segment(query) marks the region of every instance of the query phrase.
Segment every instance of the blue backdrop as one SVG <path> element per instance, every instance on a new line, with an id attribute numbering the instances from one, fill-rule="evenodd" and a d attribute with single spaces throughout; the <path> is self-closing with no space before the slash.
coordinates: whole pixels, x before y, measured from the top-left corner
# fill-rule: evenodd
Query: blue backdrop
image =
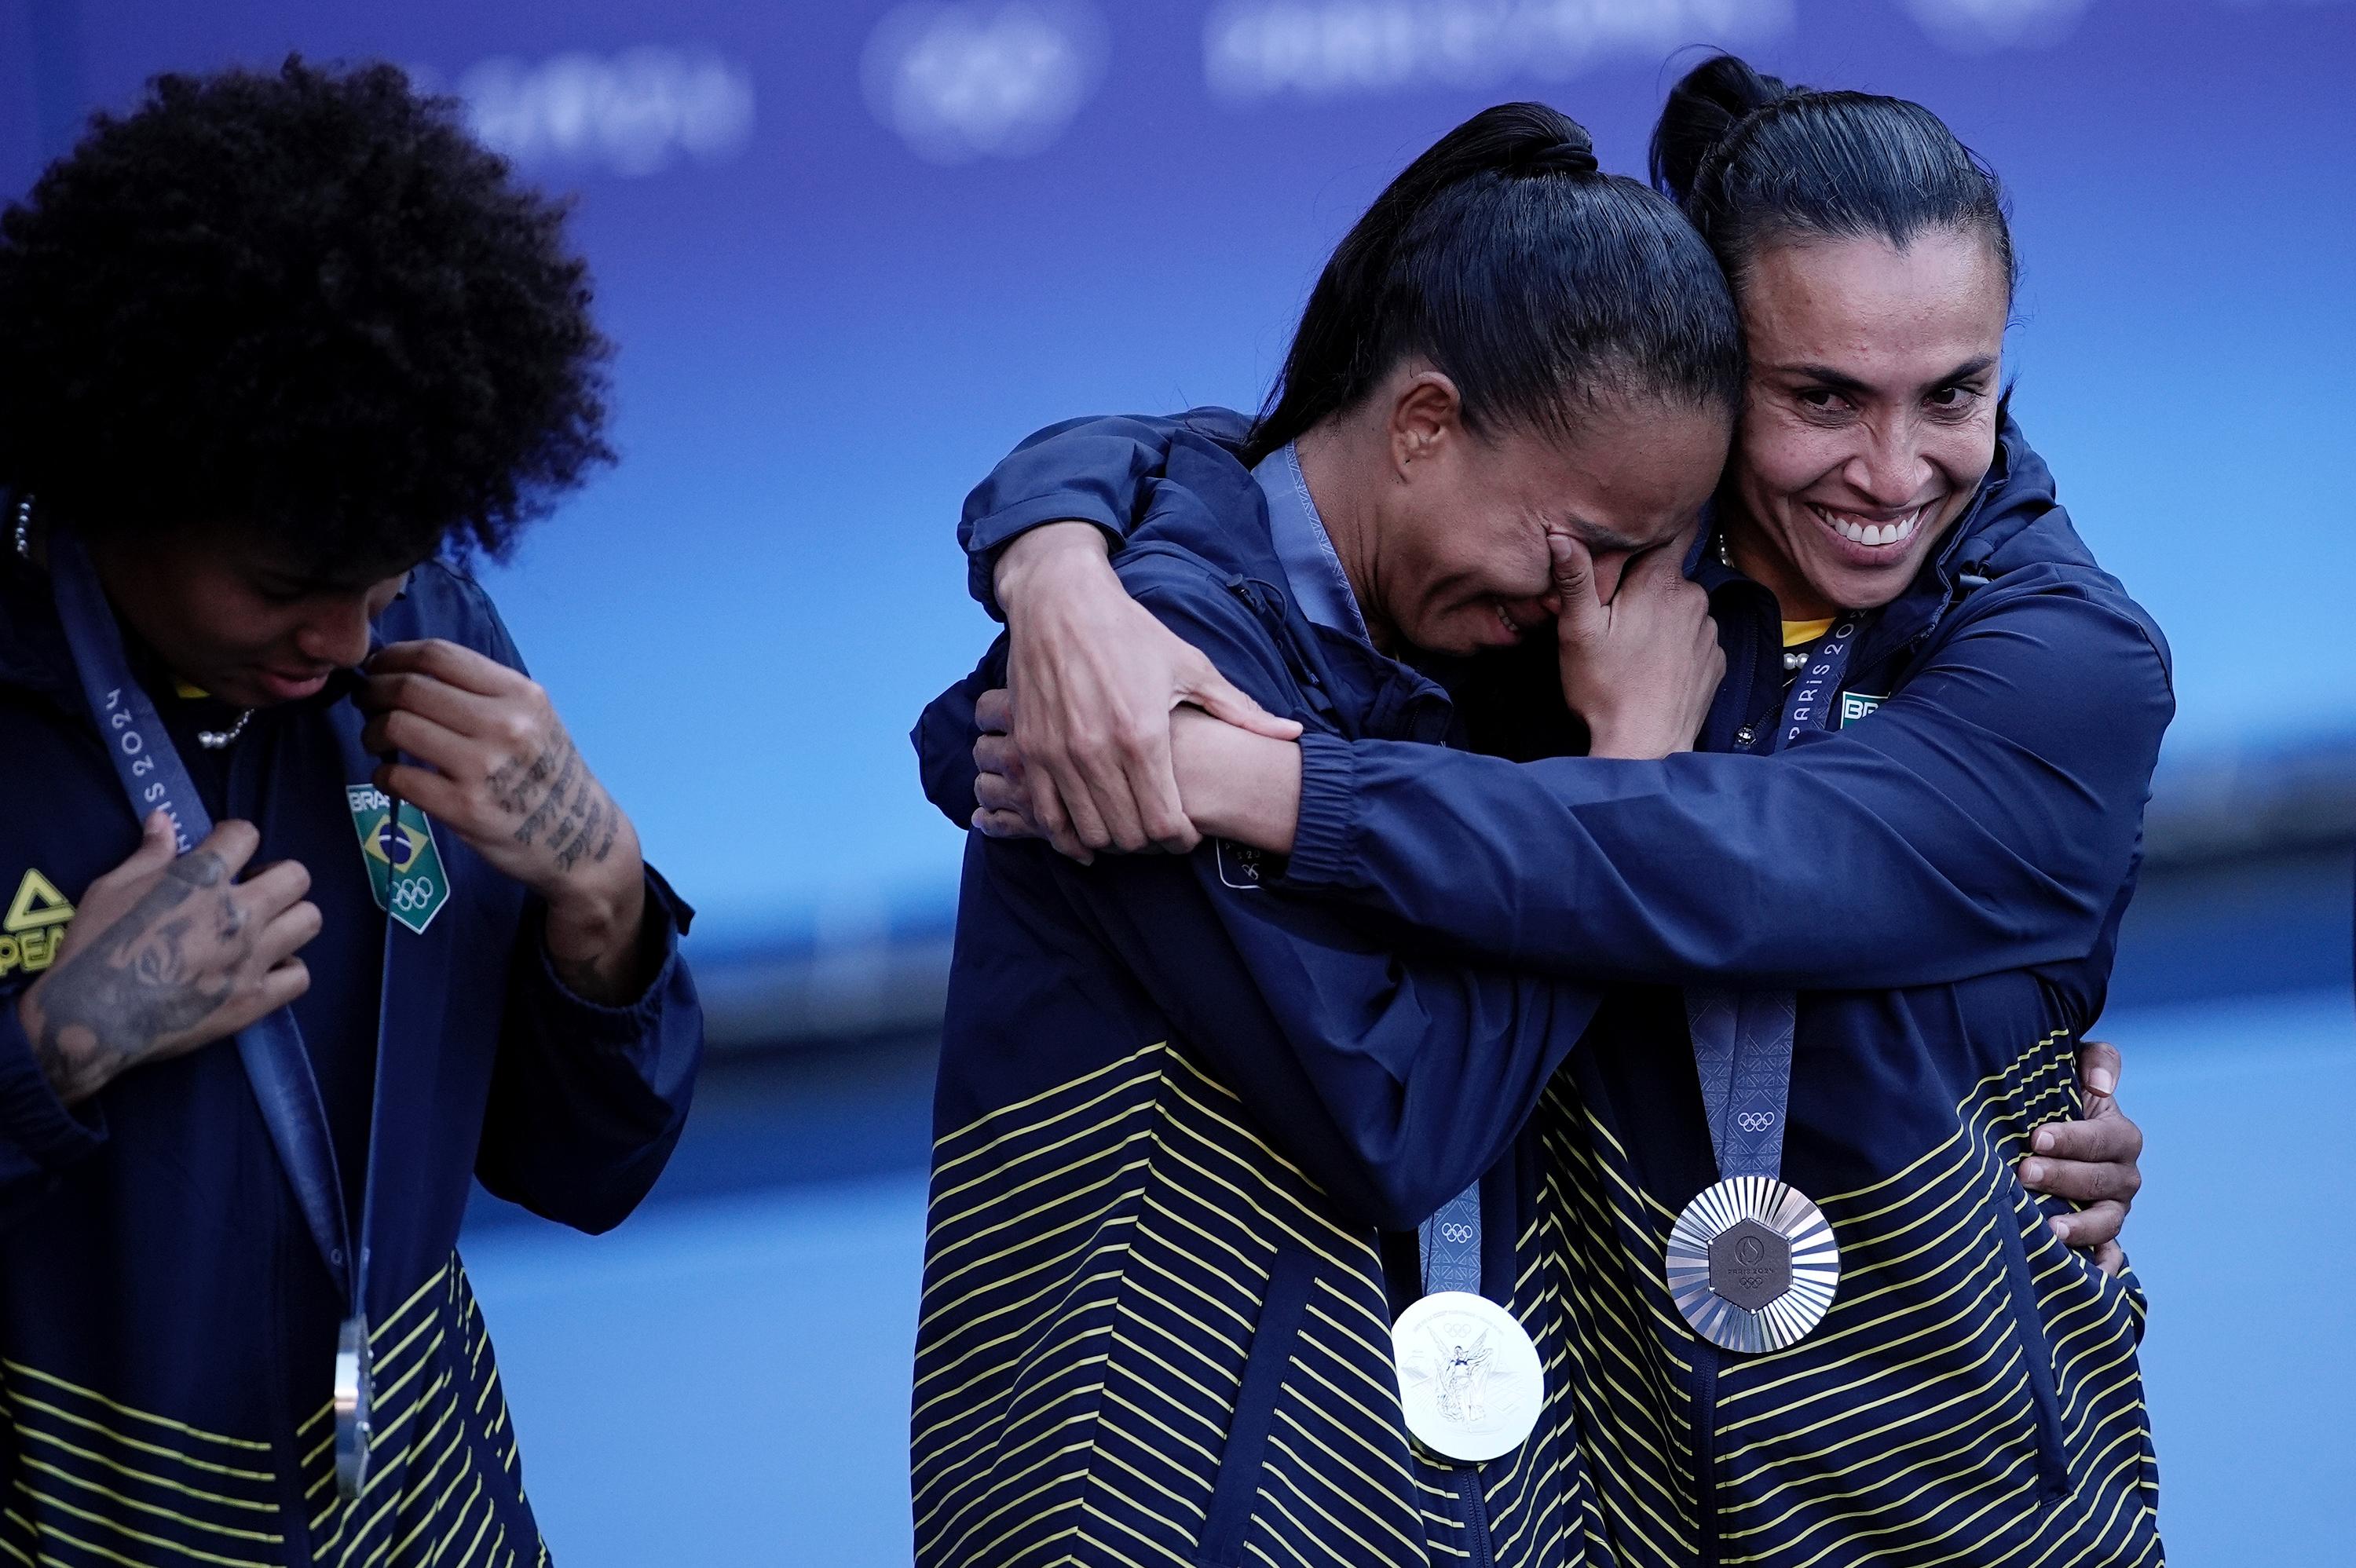
<path id="1" fill-rule="evenodd" d="M 2010 183 L 2026 270 L 2014 346 L 2019 411 L 2097 551 L 2156 612 L 2179 655 L 2178 752 L 2272 743 L 2340 726 L 2356 708 L 2356 661 L 2341 598 L 2356 557 L 2344 481 L 2356 362 L 2356 168 L 2348 98 L 2356 6 L 2312 0 L 1000 0 L 912 5 L 557 0 L 530 7 L 274 0 L 11 0 L 1 15 L 0 187 L 20 192 L 91 107 L 127 105 L 151 71 L 308 55 L 392 58 L 468 99 L 480 128 L 544 180 L 572 190 L 618 358 L 618 464 L 549 521 L 493 583 L 522 645 L 657 855 L 725 939 L 799 927 L 839 941 L 947 906 L 958 842 L 917 798 L 904 731 L 924 699 L 969 665 L 989 630 L 967 599 L 948 535 L 963 490 L 1030 428 L 1073 412 L 1258 401 L 1324 251 L 1402 160 L 1484 101 L 1539 95 L 1590 124 L 1608 165 L 1633 170 L 1678 46 L 1724 40 L 1786 75 L 1918 96 L 1943 112 Z"/>

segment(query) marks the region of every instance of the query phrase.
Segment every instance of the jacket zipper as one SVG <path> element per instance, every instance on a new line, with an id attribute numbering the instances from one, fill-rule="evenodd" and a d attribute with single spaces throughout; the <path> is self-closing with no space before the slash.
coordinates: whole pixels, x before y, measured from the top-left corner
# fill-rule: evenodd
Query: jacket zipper
<path id="1" fill-rule="evenodd" d="M 2040 1501 L 2051 1503 L 2069 1496 L 2072 1487 L 2051 1342 L 2032 1277 L 2024 1239 L 2011 1194 L 2019 1190 L 2008 1172 L 1994 1202 L 2002 1264 L 2028 1383 L 2039 1471 Z"/>
<path id="2" fill-rule="evenodd" d="M 1466 1533 L 1466 1541 L 1472 1568 L 1494 1568 L 1494 1545 L 1491 1537 L 1491 1526 L 1482 1486 L 1482 1472 L 1478 1466 L 1460 1470 L 1457 1493 Z"/>
<path id="3" fill-rule="evenodd" d="M 1740 694 L 1733 728 L 1726 732 L 1728 748 L 1740 752 L 1750 752 L 1755 743 L 1759 723 L 1749 717 L 1758 699 L 1753 688 L 1758 667 L 1758 642 L 1751 637 L 1738 640 L 1729 676 L 1721 689 Z"/>

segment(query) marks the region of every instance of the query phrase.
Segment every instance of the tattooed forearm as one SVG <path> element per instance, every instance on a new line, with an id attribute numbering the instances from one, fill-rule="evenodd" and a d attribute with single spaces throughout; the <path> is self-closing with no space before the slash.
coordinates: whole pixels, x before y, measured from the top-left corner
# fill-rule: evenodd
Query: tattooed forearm
<path id="1" fill-rule="evenodd" d="M 645 987 L 631 985 L 628 969 L 611 965 L 558 958 L 552 955 L 550 965 L 565 987 L 583 999 L 608 1006 L 625 1006 Z"/>
<path id="2" fill-rule="evenodd" d="M 555 918 L 552 914 L 547 950 L 551 966 L 562 984 L 579 997 L 609 1006 L 625 1006 L 642 995 L 660 967 L 663 957 L 662 923 L 648 919 L 643 905 L 621 939 L 603 946 L 593 955 L 575 951 L 556 942 Z"/>
<path id="3" fill-rule="evenodd" d="M 130 1066 L 197 1026 L 226 1000 L 230 986 L 225 978 L 204 981 L 187 952 L 191 940 L 209 941 L 241 955 L 252 941 L 230 894 L 227 871 L 218 856 L 199 852 L 177 859 L 128 912 L 45 976 L 30 1001 L 37 1018 L 31 1031 L 36 1058 L 55 1091 L 69 1104 L 82 1099 Z"/>

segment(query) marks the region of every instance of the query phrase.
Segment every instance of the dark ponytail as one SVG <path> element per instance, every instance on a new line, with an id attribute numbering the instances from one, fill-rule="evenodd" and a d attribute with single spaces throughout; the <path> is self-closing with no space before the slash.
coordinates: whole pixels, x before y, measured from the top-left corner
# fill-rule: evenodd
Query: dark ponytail
<path id="1" fill-rule="evenodd" d="M 1465 122 L 1410 164 L 1375 201 L 1333 252 L 1306 305 L 1276 391 L 1255 425 L 1245 456 L 1255 464 L 1324 419 L 1358 405 L 1402 358 L 1419 355 L 1455 381 L 1467 426 L 1478 431 L 1505 425 L 1562 432 L 1568 403 L 1613 394 L 1652 394 L 1735 406 L 1742 368 L 1738 324 L 1723 277 L 1687 224 L 1668 203 L 1633 179 L 1600 174 L 1586 131 L 1550 107 L 1526 102 L 1495 106 Z"/>
<path id="2" fill-rule="evenodd" d="M 2008 298 L 2018 273 L 2003 193 L 1997 178 L 1932 112 L 1910 101 L 1864 93 L 1794 88 L 1729 54 L 1694 68 L 1670 92 L 1650 143 L 1650 170 L 1655 186 L 1676 199 L 1740 290 L 1760 245 L 1779 236 L 1879 237 L 1901 248 L 1927 229 L 1946 228 L 1981 234 L 2004 270 Z"/>

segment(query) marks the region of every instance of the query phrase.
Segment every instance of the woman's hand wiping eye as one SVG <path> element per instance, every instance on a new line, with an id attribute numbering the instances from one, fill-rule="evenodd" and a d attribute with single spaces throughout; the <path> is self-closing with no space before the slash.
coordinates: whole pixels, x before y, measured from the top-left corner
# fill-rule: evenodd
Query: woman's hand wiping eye
<path id="1" fill-rule="evenodd" d="M 1706 592 L 1682 574 L 1690 534 L 1629 559 L 1609 602 L 1599 599 L 1594 565 L 1584 545 L 1566 534 L 1550 534 L 1556 595 L 1562 604 L 1558 620 L 1560 673 L 1566 701 L 1590 729 L 1590 756 L 1653 760 L 1693 747 L 1727 667 Z"/>

